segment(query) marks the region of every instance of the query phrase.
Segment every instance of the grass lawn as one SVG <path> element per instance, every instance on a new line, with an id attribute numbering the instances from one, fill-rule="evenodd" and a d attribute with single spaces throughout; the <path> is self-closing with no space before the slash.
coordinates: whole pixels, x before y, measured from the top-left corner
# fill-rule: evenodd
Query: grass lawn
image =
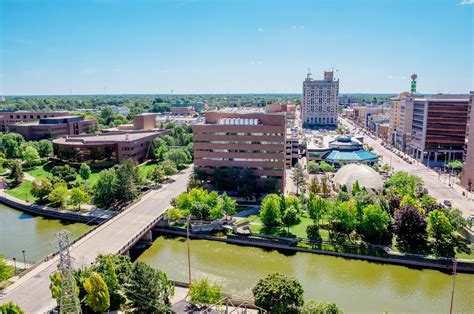
<path id="1" fill-rule="evenodd" d="M 142 164 L 137 167 L 140 169 L 142 169 L 146 171 L 147 172 L 157 167 L 158 164 L 156 163 L 144 163 L 146 164 Z"/>
<path id="2" fill-rule="evenodd" d="M 25 180 L 23 180 L 22 184 L 12 189 L 7 190 L 5 191 L 7 194 L 19 199 L 24 200 L 29 202 L 33 202 L 37 199 L 32 194 L 31 196 L 30 190 L 32 185 L 31 181 Z"/>
<path id="3" fill-rule="evenodd" d="M 49 171 L 55 166 L 51 163 L 47 163 L 47 164 L 24 170 L 26 172 L 32 176 L 36 178 L 52 178 L 53 174 Z M 99 173 L 103 170 L 95 169 L 91 169 L 91 173 L 90 177 L 87 181 L 92 185 L 94 185 L 97 181 L 99 177 Z M 81 183 L 85 181 L 77 174 L 75 182 Z"/>
<path id="4" fill-rule="evenodd" d="M 51 178 L 52 176 L 51 172 L 50 171 L 52 168 L 51 163 L 50 165 L 49 163 L 44 165 L 31 168 L 23 170 L 35 178 Z"/>

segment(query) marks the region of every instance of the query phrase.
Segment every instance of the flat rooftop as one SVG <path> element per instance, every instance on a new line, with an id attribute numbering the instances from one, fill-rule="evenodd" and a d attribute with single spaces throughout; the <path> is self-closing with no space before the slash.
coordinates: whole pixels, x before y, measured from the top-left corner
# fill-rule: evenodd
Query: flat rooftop
<path id="1" fill-rule="evenodd" d="M 157 135 L 164 132 L 164 129 L 159 131 L 133 132 L 108 133 L 104 133 L 96 135 L 88 135 L 67 137 L 59 138 L 52 141 L 56 144 L 71 145 L 82 145 L 105 144 L 111 144 L 119 142 L 136 141 L 150 136 Z"/>

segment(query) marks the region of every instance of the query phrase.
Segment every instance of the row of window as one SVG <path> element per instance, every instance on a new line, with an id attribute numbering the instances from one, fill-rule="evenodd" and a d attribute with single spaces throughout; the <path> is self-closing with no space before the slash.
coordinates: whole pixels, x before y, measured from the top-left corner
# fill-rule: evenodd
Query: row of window
<path id="1" fill-rule="evenodd" d="M 229 136 L 283 136 L 283 133 L 272 133 L 252 132 L 204 132 L 195 132 L 195 134 L 204 135 L 210 135 Z"/>
<path id="2" fill-rule="evenodd" d="M 247 144 L 266 145 L 283 145 L 286 143 L 283 141 L 278 141 L 274 142 L 268 141 L 217 141 L 199 140 L 195 140 L 196 143 L 200 143 L 219 144 Z"/>
<path id="3" fill-rule="evenodd" d="M 239 149 L 241 150 L 223 149 L 196 149 L 196 151 L 212 152 L 219 153 L 262 153 L 275 154 L 282 153 L 282 151 L 268 150 L 245 150 Z"/>
<path id="4" fill-rule="evenodd" d="M 225 161 L 239 161 L 258 162 L 283 162 L 286 160 L 284 159 L 262 158 L 227 158 L 209 157 L 201 157 L 203 158 L 198 158 L 204 160 Z"/>

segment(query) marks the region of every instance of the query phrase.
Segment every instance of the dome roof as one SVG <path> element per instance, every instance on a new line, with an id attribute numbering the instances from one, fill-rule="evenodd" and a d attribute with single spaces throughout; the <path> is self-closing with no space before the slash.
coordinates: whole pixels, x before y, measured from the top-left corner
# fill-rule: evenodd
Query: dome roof
<path id="1" fill-rule="evenodd" d="M 335 175 L 333 180 L 336 184 L 340 186 L 346 186 L 350 190 L 355 182 L 358 181 L 361 188 L 364 187 L 368 190 L 379 190 L 383 188 L 383 181 L 381 176 L 374 170 L 370 167 L 366 165 L 358 164 L 348 164 L 339 169 Z"/>

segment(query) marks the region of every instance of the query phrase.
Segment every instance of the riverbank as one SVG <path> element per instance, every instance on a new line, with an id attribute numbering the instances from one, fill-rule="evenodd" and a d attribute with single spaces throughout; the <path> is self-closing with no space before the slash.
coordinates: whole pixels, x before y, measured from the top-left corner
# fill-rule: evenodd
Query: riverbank
<path id="1" fill-rule="evenodd" d="M 79 213 L 67 211 L 63 211 L 35 204 L 29 203 L 14 197 L 6 194 L 4 190 L 0 190 L 0 203 L 11 207 L 26 213 L 39 216 L 74 222 L 78 222 L 97 225 L 114 216 L 116 212 L 95 209 L 87 213 Z"/>
<path id="2" fill-rule="evenodd" d="M 397 255 L 385 252 L 383 256 L 374 256 L 348 253 L 323 250 L 290 245 L 271 239 L 256 239 L 245 236 L 231 235 L 224 237 L 218 237 L 206 234 L 190 233 L 189 237 L 193 239 L 198 239 L 216 241 L 239 245 L 256 247 L 286 251 L 303 252 L 354 259 L 367 261 L 371 262 L 405 266 L 409 267 L 435 269 L 446 272 L 452 272 L 453 264 L 453 260 L 449 259 L 438 259 L 413 256 Z M 188 236 L 186 230 L 181 228 L 160 226 L 153 229 L 154 231 L 164 235 L 170 235 L 184 237 Z M 474 274 L 474 263 L 465 261 L 457 261 L 457 272 Z"/>

